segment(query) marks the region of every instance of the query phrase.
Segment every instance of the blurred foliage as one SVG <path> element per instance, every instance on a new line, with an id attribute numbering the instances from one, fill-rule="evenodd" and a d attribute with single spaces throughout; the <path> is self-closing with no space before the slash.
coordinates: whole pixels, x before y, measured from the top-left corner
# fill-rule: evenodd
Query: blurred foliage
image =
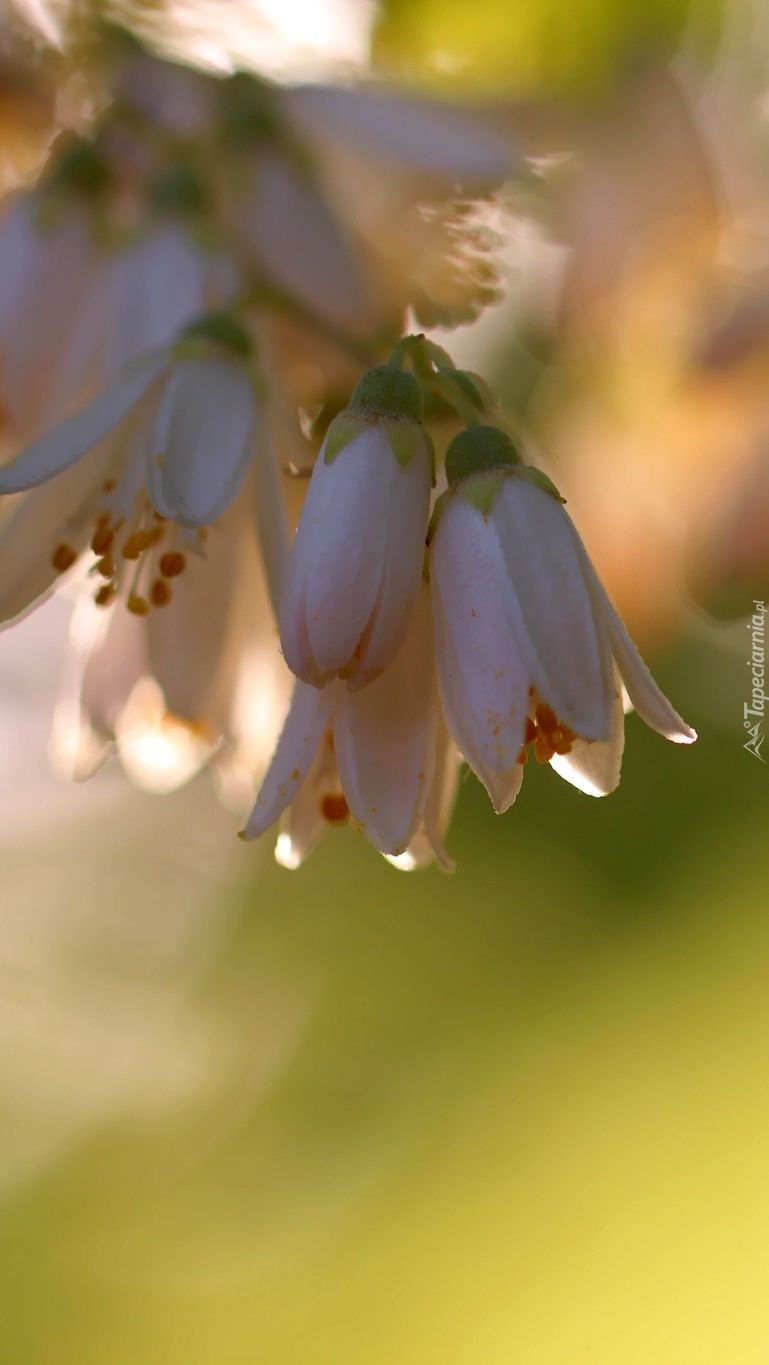
<path id="1" fill-rule="evenodd" d="M 720 30 L 724 0 L 647 0 L 642 4 L 622 4 L 612 0 L 522 0 L 456 0 L 379 0 L 379 17 L 374 36 L 374 59 L 384 70 L 480 95 L 503 94 L 534 98 L 557 95 L 591 96 L 622 82 L 625 65 L 650 52 L 672 56 L 686 34 L 707 50 L 713 47 Z"/>

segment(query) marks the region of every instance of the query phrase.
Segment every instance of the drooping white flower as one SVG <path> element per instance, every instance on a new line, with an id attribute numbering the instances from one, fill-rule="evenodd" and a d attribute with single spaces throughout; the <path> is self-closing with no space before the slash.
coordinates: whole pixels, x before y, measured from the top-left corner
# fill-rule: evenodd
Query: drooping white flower
<path id="1" fill-rule="evenodd" d="M 486 787 L 497 812 L 509 808 L 520 788 L 529 743 L 539 761 L 550 761 L 559 773 L 591 795 L 605 794 L 618 784 L 624 732 L 622 689 L 648 725 L 675 742 L 688 743 L 697 738 L 657 687 L 604 591 L 562 502 L 544 477 L 521 465 L 508 439 L 493 428 L 478 428 L 455 439 L 447 456 L 448 491 L 437 510 L 431 539 L 430 562 L 439 678 L 445 719 L 460 751 Z"/>
<path id="2" fill-rule="evenodd" d="M 449 747 L 441 730 L 431 633 L 429 592 L 423 584 L 403 646 L 383 676 L 362 689 L 351 691 L 338 679 L 319 689 L 298 681 L 280 740 L 242 837 L 254 839 L 283 817 L 275 855 L 285 867 L 298 867 L 328 827 L 352 819 L 369 841 L 399 866 L 410 868 L 436 858 L 445 866 L 451 866 L 441 842 L 456 792 L 448 771 Z"/>
<path id="3" fill-rule="evenodd" d="M 151 604 L 164 607 L 172 596 L 170 582 L 185 569 L 188 553 L 202 550 L 207 529 L 232 505 L 253 460 L 269 484 L 272 452 L 266 449 L 258 399 L 245 354 L 247 340 L 229 320 L 209 318 L 190 330 L 179 348 L 157 351 L 146 357 L 90 404 L 34 443 L 0 470 L 0 494 L 25 493 L 0 529 L 0 564 L 7 565 L 0 590 L 0 619 L 10 620 L 36 601 L 89 545 L 97 557 L 96 570 L 102 580 L 95 599 L 104 606 L 127 584 L 129 608 L 143 615 Z M 265 511 L 265 534 L 270 537 L 271 512 Z"/>
<path id="4" fill-rule="evenodd" d="M 351 688 L 361 688 L 379 675 L 398 653 L 420 590 L 432 473 L 431 444 L 420 422 L 421 394 L 414 377 L 383 365 L 369 372 L 358 385 L 351 406 L 332 423 L 313 472 L 297 533 L 288 561 L 280 614 L 281 644 L 288 665 L 299 679 L 318 688 L 336 676 L 345 678 Z"/>
<path id="5" fill-rule="evenodd" d="M 270 506 L 268 514 L 273 524 L 273 561 L 267 574 L 259 533 L 265 484 L 253 472 L 235 503 L 206 537 L 205 556 L 193 556 L 163 611 L 140 615 L 125 611 L 117 601 L 100 611 L 87 593 L 79 593 L 73 615 L 70 650 L 52 736 L 52 754 L 58 770 L 75 779 L 88 778 L 115 751 L 134 784 L 156 792 L 174 790 L 211 760 L 223 799 L 242 811 L 253 798 L 254 783 L 264 776 L 288 708 L 293 680 L 278 650 L 269 577 L 280 578 L 280 539 L 285 553 L 287 532 L 280 504 Z"/>

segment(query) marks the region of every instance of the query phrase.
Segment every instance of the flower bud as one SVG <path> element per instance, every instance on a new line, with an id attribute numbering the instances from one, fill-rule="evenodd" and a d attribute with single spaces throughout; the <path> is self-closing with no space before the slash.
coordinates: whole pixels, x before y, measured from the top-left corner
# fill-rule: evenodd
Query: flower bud
<path id="1" fill-rule="evenodd" d="M 383 365 L 367 373 L 356 388 L 351 405 L 332 422 L 314 470 L 296 537 L 289 558 L 280 616 L 281 644 L 288 665 L 301 680 L 320 687 L 333 676 L 342 676 L 354 690 L 375 679 L 395 657 L 405 634 L 421 582 L 432 473 L 432 447 L 421 421 L 421 390 L 412 376 Z"/>

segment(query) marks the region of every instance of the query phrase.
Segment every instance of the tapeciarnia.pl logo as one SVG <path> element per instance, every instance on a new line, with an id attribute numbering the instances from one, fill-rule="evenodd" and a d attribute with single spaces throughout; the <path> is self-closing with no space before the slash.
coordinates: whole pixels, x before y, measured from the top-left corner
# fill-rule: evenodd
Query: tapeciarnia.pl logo
<path id="1" fill-rule="evenodd" d="M 749 735 L 743 746 L 746 750 L 761 761 L 766 762 L 760 751 L 765 736 L 762 729 L 765 713 L 766 694 L 764 690 L 765 676 L 765 637 L 764 624 L 766 611 L 764 601 L 753 601 L 754 613 L 747 623 L 747 629 L 751 631 L 751 651 L 746 665 L 751 669 L 751 701 L 743 703 L 743 724 Z"/>

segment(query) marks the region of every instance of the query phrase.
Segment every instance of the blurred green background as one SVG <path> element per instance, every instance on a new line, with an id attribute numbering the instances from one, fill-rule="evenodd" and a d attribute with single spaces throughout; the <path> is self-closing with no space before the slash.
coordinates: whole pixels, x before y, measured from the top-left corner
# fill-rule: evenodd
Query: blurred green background
<path id="1" fill-rule="evenodd" d="M 24 1073 L 3 1141 L 16 1131 L 16 1176 L 6 1181 L 1 1234 L 4 1359 L 65 1365 L 233 1365 L 252 1362 L 576 1365 L 580 1362 L 762 1362 L 767 1358 L 769 963 L 766 832 L 769 798 L 766 768 L 741 749 L 742 659 L 703 643 L 671 660 L 662 680 L 702 733 L 693 751 L 666 744 L 631 716 L 623 786 L 605 802 L 581 796 L 548 770 L 530 766 L 516 809 L 498 820 L 474 780 L 465 783 L 450 845 L 460 864 L 456 875 L 396 873 L 350 831 L 334 833 L 303 871 L 287 874 L 273 864 L 269 847 L 232 849 L 230 826 L 203 781 L 174 798 L 126 797 L 106 775 L 95 780 L 118 809 L 4 856 L 4 883 L 29 935 L 42 888 L 50 887 L 45 953 L 33 971 L 5 958 L 6 1053 Z"/>

